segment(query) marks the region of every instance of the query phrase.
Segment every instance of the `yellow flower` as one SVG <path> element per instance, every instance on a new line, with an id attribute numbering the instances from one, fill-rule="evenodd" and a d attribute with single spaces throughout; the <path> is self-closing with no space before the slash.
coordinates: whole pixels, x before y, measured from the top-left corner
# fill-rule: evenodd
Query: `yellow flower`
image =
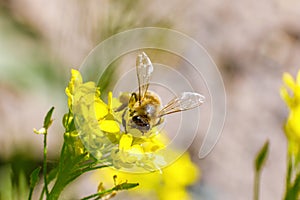
<path id="1" fill-rule="evenodd" d="M 169 166 L 165 168 L 160 172 L 158 171 L 150 173 L 143 173 L 145 174 L 137 173 L 128 173 L 115 170 L 111 168 L 107 168 L 100 170 L 96 173 L 97 180 L 108 182 L 113 175 L 117 175 L 118 179 L 122 181 L 137 182 L 141 185 L 137 188 L 127 192 L 131 195 L 135 196 L 140 195 L 146 197 L 152 195 L 154 197 L 150 199 L 169 200 L 169 199 L 176 200 L 189 200 L 190 197 L 186 189 L 186 187 L 191 185 L 196 182 L 199 177 L 199 171 L 196 165 L 191 161 L 188 153 L 186 153 L 179 158 L 179 159 Z"/>
<path id="2" fill-rule="evenodd" d="M 289 108 L 290 112 L 286 122 L 284 126 L 284 130 L 288 140 L 289 153 L 297 158 L 298 162 L 300 158 L 300 70 L 295 81 L 292 76 L 288 73 L 284 73 L 283 77 L 283 81 L 286 85 L 280 89 L 280 92 L 281 96 L 284 100 Z"/>

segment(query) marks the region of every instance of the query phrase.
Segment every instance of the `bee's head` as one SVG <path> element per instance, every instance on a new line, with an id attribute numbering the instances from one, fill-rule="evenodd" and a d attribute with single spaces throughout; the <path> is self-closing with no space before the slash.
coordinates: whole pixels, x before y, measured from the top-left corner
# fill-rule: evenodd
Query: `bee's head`
<path id="1" fill-rule="evenodd" d="M 130 98 L 128 104 L 129 109 L 133 109 L 134 105 L 138 102 L 138 98 L 136 93 L 132 93 Z"/>

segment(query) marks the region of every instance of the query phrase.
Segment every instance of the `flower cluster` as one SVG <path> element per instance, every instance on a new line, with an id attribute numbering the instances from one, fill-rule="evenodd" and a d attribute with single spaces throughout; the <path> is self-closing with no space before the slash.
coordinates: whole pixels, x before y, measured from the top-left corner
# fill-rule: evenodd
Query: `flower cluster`
<path id="1" fill-rule="evenodd" d="M 283 76 L 283 81 L 285 84 L 285 86 L 281 88 L 280 93 L 282 98 L 283 98 L 287 105 L 290 111 L 286 122 L 284 126 L 284 130 L 287 137 L 288 141 L 289 154 L 295 159 L 296 163 L 299 163 L 300 159 L 300 70 L 295 81 L 292 76 L 286 72 Z"/>
<path id="2" fill-rule="evenodd" d="M 72 70 L 72 76 L 69 85 L 66 89 L 66 93 L 68 97 L 68 103 L 71 115 L 74 120 L 75 127 L 73 131 L 80 137 L 82 143 L 91 156 L 99 160 L 105 160 L 111 162 L 115 168 L 123 168 L 127 169 L 135 167 L 139 167 L 151 171 L 159 170 L 165 163 L 164 158 L 160 155 L 156 153 L 165 146 L 159 138 L 161 134 L 155 134 L 148 136 L 135 137 L 133 134 L 122 131 L 121 124 L 122 120 L 121 115 L 113 111 L 121 105 L 118 99 L 112 97 L 112 93 L 108 93 L 108 102 L 107 104 L 102 101 L 100 97 L 100 90 L 93 81 L 84 83 L 78 70 Z"/>

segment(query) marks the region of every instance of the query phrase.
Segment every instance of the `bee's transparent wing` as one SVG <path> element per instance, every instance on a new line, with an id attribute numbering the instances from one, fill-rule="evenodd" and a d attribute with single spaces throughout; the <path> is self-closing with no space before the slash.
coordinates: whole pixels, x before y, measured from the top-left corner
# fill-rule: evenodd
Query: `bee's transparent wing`
<path id="1" fill-rule="evenodd" d="M 149 86 L 149 82 L 153 71 L 153 66 L 148 56 L 143 52 L 137 56 L 136 63 L 137 78 L 138 78 L 139 91 L 138 100 L 141 102 L 143 99 L 147 91 Z"/>
<path id="2" fill-rule="evenodd" d="M 204 96 L 197 93 L 191 92 L 183 92 L 181 95 L 171 100 L 159 113 L 159 117 L 161 117 L 165 115 L 173 113 L 187 110 L 195 108 L 199 106 L 204 103 L 205 98 Z"/>

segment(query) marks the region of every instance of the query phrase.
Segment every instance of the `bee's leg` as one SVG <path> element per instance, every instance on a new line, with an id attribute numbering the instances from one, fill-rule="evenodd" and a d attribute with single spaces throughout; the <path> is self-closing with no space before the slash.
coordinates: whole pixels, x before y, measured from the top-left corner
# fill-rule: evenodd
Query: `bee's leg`
<path id="1" fill-rule="evenodd" d="M 115 109 L 115 112 L 119 112 L 126 108 L 128 105 L 128 103 L 123 103 L 123 104 L 119 106 L 119 107 Z"/>
<path id="2" fill-rule="evenodd" d="M 154 126 L 157 126 L 163 123 L 164 121 L 164 120 L 161 116 L 158 121 Z"/>
<path id="3" fill-rule="evenodd" d="M 125 109 L 122 115 L 122 124 L 124 128 L 125 132 L 126 133 L 127 133 L 126 122 L 125 116 L 128 110 L 129 109 Z"/>

